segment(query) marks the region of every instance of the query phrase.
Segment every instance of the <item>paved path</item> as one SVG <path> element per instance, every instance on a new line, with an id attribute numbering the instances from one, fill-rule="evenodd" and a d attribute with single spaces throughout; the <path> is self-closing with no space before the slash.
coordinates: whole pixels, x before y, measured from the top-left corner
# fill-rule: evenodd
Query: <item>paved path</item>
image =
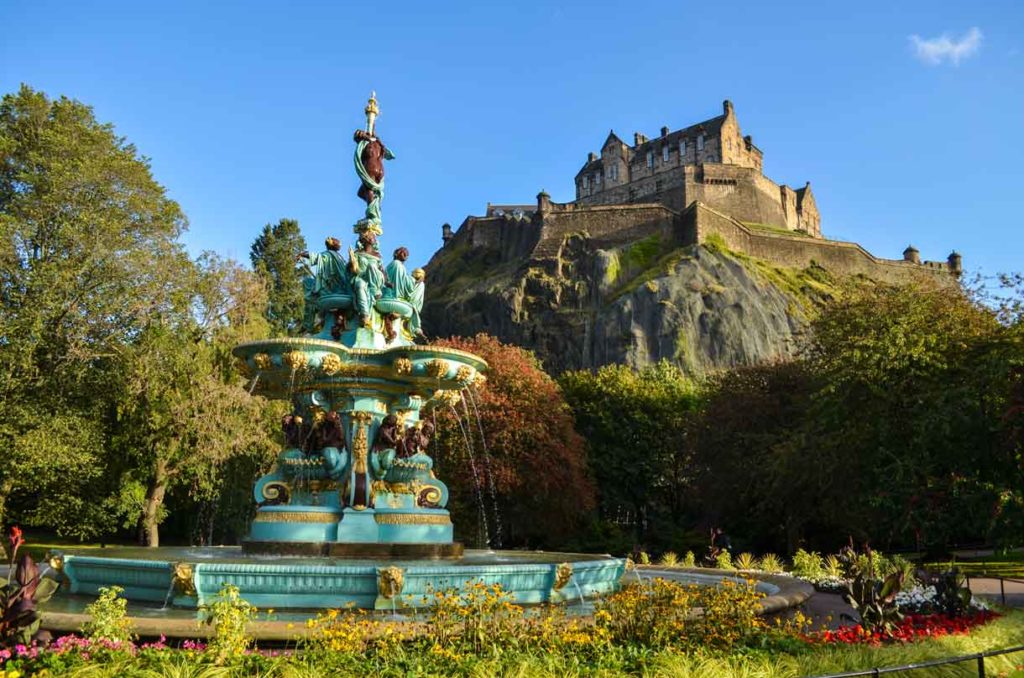
<path id="1" fill-rule="evenodd" d="M 1024 581 L 1002 581 L 1002 590 L 1000 580 L 992 578 L 970 577 L 969 582 L 973 595 L 988 601 L 1004 604 L 1003 592 L 1005 595 L 1005 605 L 1018 608 L 1024 608 Z"/>

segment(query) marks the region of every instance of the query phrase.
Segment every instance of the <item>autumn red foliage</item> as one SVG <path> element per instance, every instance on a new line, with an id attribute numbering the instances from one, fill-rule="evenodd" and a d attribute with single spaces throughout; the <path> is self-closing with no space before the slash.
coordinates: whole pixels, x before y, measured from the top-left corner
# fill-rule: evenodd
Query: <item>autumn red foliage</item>
<path id="1" fill-rule="evenodd" d="M 474 337 L 442 339 L 434 343 L 467 351 L 483 357 L 489 364 L 486 383 L 469 388 L 460 403 L 453 408 L 442 404 L 423 416 L 436 418 L 438 432 L 433 449 L 438 474 L 451 488 L 451 506 L 458 539 L 475 546 L 482 532 L 480 504 L 484 505 L 492 546 L 554 546 L 571 534 L 595 506 L 595 487 L 588 471 L 585 442 L 574 428 L 573 418 L 557 383 L 545 373 L 532 353 L 521 348 L 504 344 L 489 335 L 479 334 Z"/>

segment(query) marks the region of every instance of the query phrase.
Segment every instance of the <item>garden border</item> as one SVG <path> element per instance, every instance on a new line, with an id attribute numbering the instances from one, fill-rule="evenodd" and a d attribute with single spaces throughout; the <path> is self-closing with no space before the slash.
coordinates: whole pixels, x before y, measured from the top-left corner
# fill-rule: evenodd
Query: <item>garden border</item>
<path id="1" fill-rule="evenodd" d="M 654 565 L 637 565 L 636 569 L 645 573 L 651 573 L 666 579 L 681 579 L 672 575 L 687 574 L 701 577 L 731 578 L 750 578 L 771 586 L 778 590 L 767 594 L 761 602 L 762 614 L 770 614 L 799 605 L 807 600 L 817 592 L 811 584 L 792 576 L 776 574 L 753 570 L 725 570 L 717 568 L 681 567 L 670 568 Z M 627 571 L 620 582 L 627 583 L 631 575 Z"/>

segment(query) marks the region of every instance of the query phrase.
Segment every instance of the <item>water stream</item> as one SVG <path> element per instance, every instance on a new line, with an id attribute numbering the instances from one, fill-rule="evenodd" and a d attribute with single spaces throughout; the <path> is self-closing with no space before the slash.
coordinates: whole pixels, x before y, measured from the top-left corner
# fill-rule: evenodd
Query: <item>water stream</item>
<path id="1" fill-rule="evenodd" d="M 497 496 L 496 487 L 492 467 L 492 459 L 486 441 L 480 415 L 475 396 L 471 388 L 467 387 L 463 391 L 463 404 L 467 420 L 470 418 L 468 408 L 466 404 L 467 397 L 472 405 L 480 438 L 485 465 L 489 492 L 492 506 L 495 529 L 493 546 L 498 548 L 502 547 L 502 523 Z"/>
<path id="2" fill-rule="evenodd" d="M 482 532 L 477 536 L 482 538 L 480 541 L 481 545 L 490 548 L 489 530 L 486 512 L 486 507 L 484 503 L 479 470 L 476 461 L 473 447 L 466 428 L 461 417 L 458 412 L 453 406 L 448 406 L 454 416 L 462 433 L 465 443 L 471 470 L 474 480 L 474 484 L 480 520 L 479 530 Z"/>

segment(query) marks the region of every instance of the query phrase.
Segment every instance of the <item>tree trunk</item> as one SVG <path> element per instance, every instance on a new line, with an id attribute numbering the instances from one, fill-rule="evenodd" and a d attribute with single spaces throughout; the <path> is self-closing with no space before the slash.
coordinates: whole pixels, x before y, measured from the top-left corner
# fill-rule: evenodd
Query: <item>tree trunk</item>
<path id="1" fill-rule="evenodd" d="M 152 480 L 146 495 L 140 527 L 140 539 L 144 545 L 151 547 L 159 547 L 159 515 L 165 496 L 169 476 L 166 461 L 158 460 L 154 465 L 154 471 Z"/>

